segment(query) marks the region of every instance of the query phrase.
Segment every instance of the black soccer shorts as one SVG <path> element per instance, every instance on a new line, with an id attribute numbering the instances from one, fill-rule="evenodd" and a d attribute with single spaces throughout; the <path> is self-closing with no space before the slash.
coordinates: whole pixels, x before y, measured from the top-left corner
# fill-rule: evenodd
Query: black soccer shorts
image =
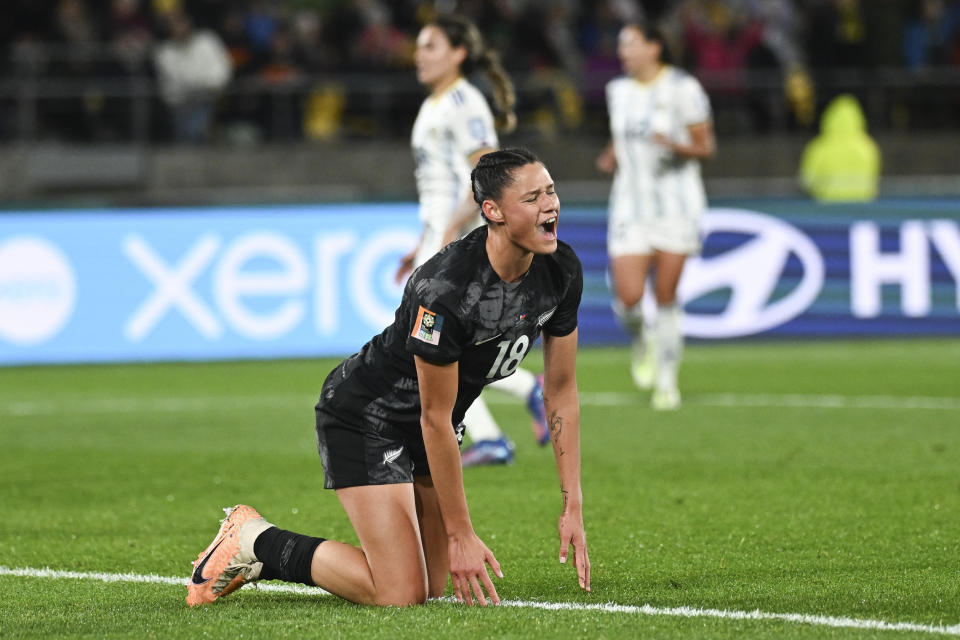
<path id="1" fill-rule="evenodd" d="M 415 476 L 429 476 L 430 472 L 422 436 L 418 433 L 412 434 L 383 423 L 377 423 L 359 418 L 354 422 L 348 422 L 318 407 L 316 411 L 316 426 L 317 446 L 325 476 L 324 488 L 335 489 L 358 486 L 412 483 Z M 456 428 L 458 442 L 462 442 L 463 424 Z"/>

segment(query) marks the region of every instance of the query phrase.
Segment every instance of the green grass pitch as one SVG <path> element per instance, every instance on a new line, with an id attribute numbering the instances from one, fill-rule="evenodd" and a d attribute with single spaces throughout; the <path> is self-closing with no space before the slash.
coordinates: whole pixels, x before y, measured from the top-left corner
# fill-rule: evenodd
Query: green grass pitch
<path id="1" fill-rule="evenodd" d="M 192 611 L 184 603 L 186 589 L 178 584 L 32 576 L 34 570 L 188 577 L 191 561 L 215 533 L 223 505 L 250 503 L 280 527 L 352 542 L 356 540 L 334 493 L 324 490 L 313 434 L 313 401 L 334 360 L 0 368 L 0 637 L 86 637 L 559 638 L 883 638 L 960 636 L 960 340 L 890 341 L 771 342 L 689 345 L 681 377 L 685 405 L 678 413 L 654 413 L 628 380 L 626 348 L 581 349 L 578 366 L 581 393 L 584 509 L 592 564 L 592 594 L 580 592 L 573 567 L 558 564 L 556 526 L 561 501 L 551 451 L 535 445 L 523 407 L 489 392 L 493 412 L 518 445 L 515 465 L 465 470 L 465 484 L 475 527 L 503 565 L 499 594 L 517 606 L 480 609 L 440 600 L 410 609 L 365 609 L 330 596 L 247 588 L 209 607 Z M 545 610 L 536 603 L 574 603 L 571 610 Z M 527 362 L 535 370 L 542 360 L 536 351 Z M 877 628 L 877 621 L 916 627 Z M 759 620 L 737 617 L 757 610 Z M 803 622 L 785 614 L 812 616 Z"/>

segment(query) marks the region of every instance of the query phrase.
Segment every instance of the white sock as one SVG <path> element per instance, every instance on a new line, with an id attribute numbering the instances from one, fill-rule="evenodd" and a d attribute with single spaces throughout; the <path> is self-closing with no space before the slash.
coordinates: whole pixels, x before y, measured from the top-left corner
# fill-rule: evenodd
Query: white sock
<path id="1" fill-rule="evenodd" d="M 657 359 L 656 388 L 665 390 L 676 389 L 678 381 L 678 372 L 683 350 L 683 337 L 681 329 L 682 310 L 677 304 L 658 306 L 658 310 L 655 328 L 656 353 Z"/>
<path id="2" fill-rule="evenodd" d="M 642 300 L 629 307 L 624 306 L 617 298 L 612 304 L 613 310 L 620 324 L 631 338 L 632 354 L 634 362 L 640 362 L 643 358 L 651 340 L 652 327 L 645 320 L 642 308 Z"/>
<path id="3" fill-rule="evenodd" d="M 503 437 L 503 434 L 493 417 L 482 397 L 478 397 L 467 410 L 464 418 L 464 422 L 466 433 L 473 442 L 478 442 L 484 440 L 495 440 Z"/>
<path id="4" fill-rule="evenodd" d="M 496 381 L 489 384 L 488 387 L 511 395 L 526 401 L 536 384 L 536 376 L 531 372 L 522 368 L 518 368 L 514 373 L 507 377 Z"/>
<path id="5" fill-rule="evenodd" d="M 638 338 L 642 337 L 644 326 L 644 320 L 641 300 L 633 305 L 628 307 L 623 304 L 619 299 L 614 299 L 612 306 L 615 315 L 621 325 L 631 338 Z"/>

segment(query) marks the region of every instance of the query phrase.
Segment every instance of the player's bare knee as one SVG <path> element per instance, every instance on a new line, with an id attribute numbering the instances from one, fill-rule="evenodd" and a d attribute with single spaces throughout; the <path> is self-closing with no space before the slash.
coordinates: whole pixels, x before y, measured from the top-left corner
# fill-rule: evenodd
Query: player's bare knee
<path id="1" fill-rule="evenodd" d="M 626 308 L 630 308 L 636 306 L 642 300 L 643 294 L 643 290 L 632 292 L 619 296 L 621 304 Z"/>
<path id="2" fill-rule="evenodd" d="M 375 603 L 379 606 L 386 606 L 405 607 L 420 604 L 424 604 L 427 600 L 427 590 L 425 586 L 417 585 L 408 585 L 410 586 L 399 587 L 378 592 Z"/>
<path id="3" fill-rule="evenodd" d="M 381 575 L 380 579 L 376 581 L 374 603 L 379 606 L 391 606 L 402 607 L 425 603 L 428 596 L 428 578 L 425 572 L 415 571 L 406 571 L 385 576 Z"/>

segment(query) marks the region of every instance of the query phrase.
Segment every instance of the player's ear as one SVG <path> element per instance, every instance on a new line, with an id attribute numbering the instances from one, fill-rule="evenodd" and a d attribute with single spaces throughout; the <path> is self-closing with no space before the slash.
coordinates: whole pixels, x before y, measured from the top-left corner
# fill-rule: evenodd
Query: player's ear
<path id="1" fill-rule="evenodd" d="M 481 204 L 481 208 L 484 215 L 488 220 L 494 223 L 504 223 L 504 218 L 503 214 L 497 203 L 493 200 L 487 199 Z"/>
<path id="2" fill-rule="evenodd" d="M 462 66 L 468 56 L 467 50 L 465 46 L 460 46 L 453 49 L 453 54 L 455 62 L 458 67 Z"/>

